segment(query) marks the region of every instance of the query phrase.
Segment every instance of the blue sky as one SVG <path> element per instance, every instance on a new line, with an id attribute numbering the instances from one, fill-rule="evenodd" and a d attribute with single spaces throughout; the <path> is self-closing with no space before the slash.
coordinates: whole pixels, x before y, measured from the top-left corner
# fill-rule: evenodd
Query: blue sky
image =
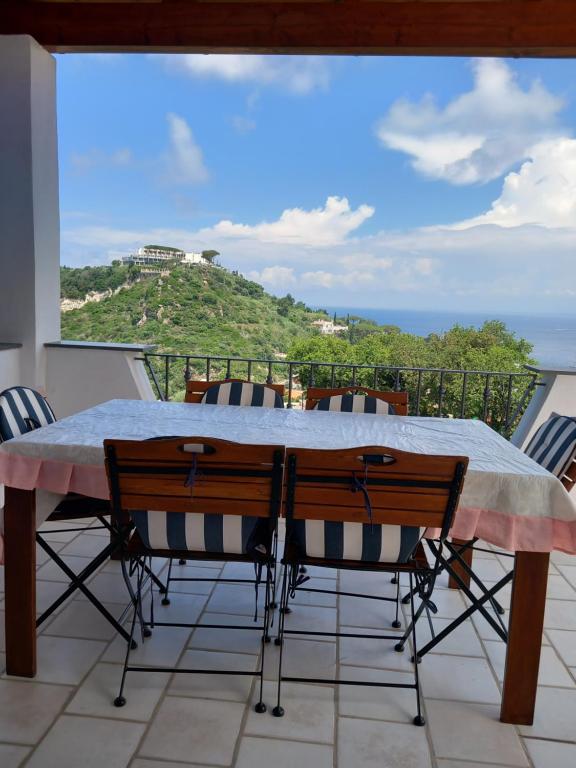
<path id="1" fill-rule="evenodd" d="M 272 293 L 291 293 L 315 305 L 529 312 L 576 312 L 576 62 L 358 57 L 67 55 L 57 57 L 62 260 L 66 265 L 105 263 L 151 241 L 192 250 L 217 248 L 223 264 L 263 283 Z"/>

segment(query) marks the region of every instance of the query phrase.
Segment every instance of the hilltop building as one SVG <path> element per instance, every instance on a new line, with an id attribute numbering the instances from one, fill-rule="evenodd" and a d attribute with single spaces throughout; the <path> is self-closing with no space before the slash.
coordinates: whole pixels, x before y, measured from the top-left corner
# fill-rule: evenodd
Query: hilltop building
<path id="1" fill-rule="evenodd" d="M 212 265 L 212 258 L 207 258 L 205 254 L 214 254 L 214 251 L 200 252 L 193 252 L 187 253 L 182 250 L 166 246 L 154 245 L 147 245 L 138 249 L 136 253 L 121 258 L 124 265 L 134 264 L 144 268 L 155 268 L 162 267 L 166 268 L 168 264 L 174 262 L 178 264 L 189 265 L 204 265 L 208 266 Z"/>
<path id="2" fill-rule="evenodd" d="M 312 322 L 312 325 L 316 327 L 322 335 L 331 335 L 346 331 L 348 330 L 347 326 L 335 324 L 332 320 L 327 320 L 319 319 Z"/>

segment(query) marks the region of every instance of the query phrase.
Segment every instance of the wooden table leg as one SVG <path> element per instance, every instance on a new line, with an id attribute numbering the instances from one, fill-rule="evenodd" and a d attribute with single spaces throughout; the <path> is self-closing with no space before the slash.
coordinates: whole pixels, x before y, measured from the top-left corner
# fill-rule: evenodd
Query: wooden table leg
<path id="1" fill-rule="evenodd" d="M 32 677 L 36 676 L 36 553 L 35 544 L 36 522 L 36 494 L 34 490 L 30 491 L 6 487 L 5 492 L 4 525 L 5 551 L 5 584 L 6 670 L 9 675 Z"/>
<path id="2" fill-rule="evenodd" d="M 453 561 L 452 567 L 467 587 L 470 587 L 470 576 L 457 561 Z M 470 546 L 463 550 L 461 553 L 462 558 L 470 568 L 472 567 L 473 557 L 473 548 Z M 460 589 L 458 582 L 450 575 L 448 585 L 450 589 Z M 462 546 L 468 543 L 467 540 L 463 540 L 454 538 L 452 542 L 455 547 Z"/>
<path id="3" fill-rule="evenodd" d="M 532 725 L 534 717 L 546 598 L 549 561 L 549 553 L 516 552 L 509 625 L 509 630 L 500 720 L 507 723 Z"/>

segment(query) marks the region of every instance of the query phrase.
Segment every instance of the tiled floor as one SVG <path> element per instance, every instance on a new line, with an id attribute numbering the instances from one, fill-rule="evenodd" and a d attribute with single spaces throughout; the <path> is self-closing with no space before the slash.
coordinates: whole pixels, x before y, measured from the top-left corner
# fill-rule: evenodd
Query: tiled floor
<path id="1" fill-rule="evenodd" d="M 119 684 L 125 644 L 82 596 L 67 602 L 43 629 L 38 641 L 39 673 L 34 681 L 0 677 L 0 767 L 9 768 L 25 765 L 37 768 L 161 768 L 223 766 L 239 768 L 415 768 L 573 768 L 576 764 L 576 558 L 558 554 L 552 557 L 537 710 L 533 728 L 501 725 L 498 716 L 505 648 L 482 618 L 469 621 L 424 659 L 420 669 L 427 727 L 412 726 L 415 704 L 413 691 L 352 686 L 285 684 L 283 702 L 286 714 L 281 720 L 271 715 L 276 693 L 275 674 L 279 648 L 268 644 L 264 692 L 268 713 L 254 713 L 256 683 L 249 677 L 213 675 L 129 674 L 126 707 L 119 709 L 111 705 Z M 306 637 L 289 639 L 284 649 L 287 675 L 400 682 L 410 680 L 410 652 L 396 653 L 389 641 Z M 159 628 L 131 657 L 144 666 L 152 664 L 245 670 L 256 669 L 260 648 L 257 633 Z M 156 617 L 171 621 L 252 624 L 254 589 L 249 585 L 214 585 L 201 582 L 177 585 L 169 608 L 156 603 Z M 287 620 L 287 627 L 331 630 L 337 627 L 361 634 L 389 630 L 390 604 L 303 593 Z M 392 594 L 388 577 L 313 570 L 314 586 Z M 117 564 L 109 561 L 93 579 L 92 587 L 114 615 L 121 616 L 128 599 Z M 81 568 L 102 542 L 99 530 L 81 534 L 48 534 L 73 568 Z M 434 621 L 438 631 L 466 606 L 461 594 L 447 590 L 444 580 L 434 596 L 440 611 Z M 43 560 L 38 573 L 38 606 L 49 604 L 66 582 L 56 568 Z M 177 571 L 195 576 L 251 576 L 238 565 L 177 566 Z M 510 561 L 484 552 L 475 560 L 484 580 L 496 581 Z M 0 602 L 0 667 L 4 665 L 3 614 Z M 420 625 L 421 644 L 429 638 L 425 620 Z"/>

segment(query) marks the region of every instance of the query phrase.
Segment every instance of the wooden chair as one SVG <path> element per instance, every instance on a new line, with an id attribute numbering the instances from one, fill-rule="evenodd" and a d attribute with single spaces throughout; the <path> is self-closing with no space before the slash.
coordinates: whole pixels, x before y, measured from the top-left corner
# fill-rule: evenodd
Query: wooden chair
<path id="1" fill-rule="evenodd" d="M 263 647 L 261 663 L 258 672 L 218 671 L 219 674 L 256 674 L 260 679 L 260 697 L 255 711 L 264 712 L 266 708 L 262 701 L 265 640 L 269 639 L 273 552 L 272 544 L 280 508 L 284 449 L 280 446 L 245 445 L 203 437 L 191 437 L 136 441 L 106 440 L 104 444 L 106 464 L 113 509 L 116 514 L 129 514 L 136 530 L 124 550 L 123 566 L 126 583 L 134 601 L 134 608 L 130 636 L 133 641 L 137 617 L 144 629 L 166 626 L 184 626 L 192 628 L 205 625 L 194 623 L 184 625 L 154 620 L 153 593 L 151 597 L 150 620 L 144 622 L 142 610 L 143 556 L 240 562 L 253 563 L 256 579 L 206 579 L 219 582 L 250 583 L 256 587 L 256 623 L 258 610 L 258 588 L 264 571 L 265 592 L 262 623 L 258 626 L 217 624 L 209 627 L 232 631 L 256 630 L 262 633 Z M 129 661 L 131 646 L 128 642 L 119 694 L 113 703 L 119 707 L 125 705 L 124 690 L 127 673 L 137 671 L 153 672 L 154 668 L 130 666 Z M 130 559 L 130 571 L 138 572 L 136 590 L 132 589 L 125 560 Z M 179 668 L 169 671 L 189 673 L 209 671 Z M 155 671 L 168 672 L 163 666 Z"/>
<path id="2" fill-rule="evenodd" d="M 398 415 L 408 415 L 408 392 L 381 391 L 355 385 L 347 387 L 331 388 L 309 387 L 307 391 L 305 409 L 310 410 L 317 408 L 322 399 L 350 395 L 364 395 L 386 403 L 394 409 L 389 411 Z M 341 410 L 334 406 L 333 410 Z"/>
<path id="3" fill-rule="evenodd" d="M 281 647 L 278 671 L 278 699 L 273 714 L 282 717 L 281 686 L 283 680 L 326 684 L 367 685 L 361 680 L 282 677 L 282 666 L 286 636 L 313 634 L 318 635 L 394 641 L 396 650 L 401 651 L 410 634 L 414 648 L 414 683 L 369 683 L 377 685 L 415 689 L 417 697 L 417 714 L 413 722 L 417 725 L 425 724 L 421 712 L 417 662 L 416 621 L 430 598 L 441 562 L 437 556 L 431 566 L 427 561 L 420 539 L 426 527 L 441 529 L 440 546 L 446 540 L 453 520 L 468 463 L 467 457 L 422 455 L 381 447 L 362 447 L 344 450 L 287 449 L 285 479 L 286 542 L 282 561 L 285 566 L 281 594 L 281 607 L 278 643 Z M 314 632 L 313 627 L 296 630 L 285 628 L 285 608 L 307 580 L 299 571 L 302 564 L 322 567 L 392 573 L 405 572 L 422 602 L 415 612 L 414 597 L 411 591 L 411 621 L 403 636 L 344 632 Z M 384 602 L 394 602 L 395 598 L 345 593 L 354 598 L 373 599 Z M 312 592 L 331 592 L 319 589 Z"/>
<path id="4" fill-rule="evenodd" d="M 208 390 L 216 386 L 233 382 L 240 382 L 244 384 L 252 383 L 241 379 L 224 379 L 226 380 L 202 381 L 188 380 L 186 384 L 185 402 L 190 403 L 201 403 L 205 397 Z M 257 386 L 262 386 L 272 390 L 278 394 L 283 399 L 285 392 L 285 388 L 283 384 L 265 384 Z"/>

